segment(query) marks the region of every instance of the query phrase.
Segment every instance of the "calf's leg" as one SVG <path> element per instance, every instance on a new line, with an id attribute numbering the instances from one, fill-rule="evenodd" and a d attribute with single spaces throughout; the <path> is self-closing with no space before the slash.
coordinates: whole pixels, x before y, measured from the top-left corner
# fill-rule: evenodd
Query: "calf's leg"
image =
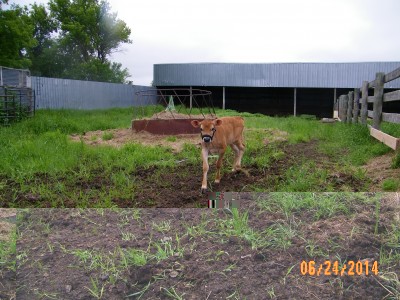
<path id="1" fill-rule="evenodd" d="M 207 174 L 209 169 L 208 158 L 208 149 L 202 149 L 202 153 L 203 169 L 203 176 L 202 183 L 201 192 L 204 193 L 207 191 Z"/>
<path id="2" fill-rule="evenodd" d="M 231 144 L 230 146 L 234 153 L 234 159 L 233 164 L 232 171 L 235 171 L 236 169 L 237 163 L 239 156 L 239 149 L 235 144 Z"/>
<path id="3" fill-rule="evenodd" d="M 244 144 L 239 141 L 231 145 L 232 150 L 235 152 L 235 156 L 233 166 L 232 171 L 239 171 L 241 168 L 241 161 L 243 156 L 244 150 Z"/>
<path id="4" fill-rule="evenodd" d="M 238 145 L 237 143 L 237 146 L 239 150 L 238 159 L 237 157 L 236 165 L 236 169 L 239 170 L 241 169 L 241 161 L 245 150 L 245 146 L 242 141 L 239 141 Z"/>
<path id="5" fill-rule="evenodd" d="M 216 164 L 217 169 L 216 174 L 215 183 L 218 184 L 220 183 L 221 176 L 220 172 L 221 166 L 222 168 L 223 158 L 225 153 L 225 149 L 224 149 L 219 152 L 219 157 Z"/>

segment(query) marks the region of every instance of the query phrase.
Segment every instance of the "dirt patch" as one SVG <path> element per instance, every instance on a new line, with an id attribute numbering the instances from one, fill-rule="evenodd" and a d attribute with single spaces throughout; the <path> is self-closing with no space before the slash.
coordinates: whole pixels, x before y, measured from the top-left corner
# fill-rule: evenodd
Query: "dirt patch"
<path id="1" fill-rule="evenodd" d="M 185 299 L 383 299 L 389 293 L 382 285 L 389 286 L 382 276 L 389 273 L 400 275 L 399 262 L 379 266 L 379 274 L 359 275 L 301 275 L 300 262 L 314 260 L 317 264 L 323 264 L 325 260 L 346 262 L 350 260 L 375 262 L 380 259 L 380 251 L 390 252 L 391 248 L 387 236 L 392 224 L 398 224 L 399 201 L 395 194 L 382 196 L 379 219 L 380 227 L 378 235 L 374 233 L 375 215 L 375 205 L 352 205 L 352 214 L 335 216 L 314 221 L 309 211 L 299 211 L 291 217 L 276 211 L 261 210 L 257 203 L 269 200 L 270 194 L 243 194 L 243 203 L 248 211 L 249 233 L 263 233 L 261 239 L 274 228 L 291 228 L 293 234 L 281 236 L 287 242 L 284 247 L 275 243 L 277 237 L 266 239 L 267 245 L 253 247 L 253 241 L 239 231 L 233 234 L 232 216 L 222 210 L 182 209 L 169 209 L 117 210 L 113 209 L 65 210 L 55 209 L 24 212 L 19 228 L 21 235 L 18 249 L 19 255 L 17 276 L 18 280 L 17 299 L 43 299 L 44 295 L 56 299 L 94 299 L 93 293 L 106 299 L 163 299 L 180 296 Z M 133 253 L 142 253 L 148 259 L 139 264 Z"/>
<path id="2" fill-rule="evenodd" d="M 98 145 L 107 145 L 119 148 L 128 143 L 139 143 L 148 146 L 159 146 L 170 147 L 175 152 L 179 152 L 182 150 L 184 143 L 196 144 L 200 144 L 199 134 L 185 134 L 173 136 L 155 135 L 145 132 L 136 132 L 130 128 L 128 129 L 114 129 L 102 131 L 102 130 L 87 132 L 83 135 L 72 135 L 71 139 L 77 142 L 82 141 L 89 145 L 97 146 Z"/>
<path id="3" fill-rule="evenodd" d="M 113 146 L 119 148 L 128 143 L 139 143 L 148 146 L 159 146 L 170 147 L 175 152 L 180 152 L 182 149 L 185 143 L 197 145 L 200 147 L 200 139 L 199 134 L 184 134 L 168 136 L 152 134 L 145 131 L 136 132 L 130 128 L 126 129 L 120 129 L 100 130 L 88 132 L 82 135 L 70 135 L 71 140 L 78 142 L 82 141 L 87 144 L 92 146 L 103 145 Z M 288 133 L 277 129 L 245 129 L 245 131 L 251 131 L 261 132 L 270 137 L 262 142 L 266 145 L 275 142 L 280 142 L 287 141 Z"/>
<path id="4" fill-rule="evenodd" d="M 371 191 L 382 191 L 382 184 L 385 179 L 390 178 L 395 178 L 400 179 L 400 168 L 394 169 L 391 168 L 392 162 L 395 155 L 397 155 L 392 151 L 386 154 L 372 159 L 363 167 L 366 172 L 368 177 L 370 178 L 372 182 Z"/>
<path id="5" fill-rule="evenodd" d="M 11 232 L 15 229 L 15 225 L 16 209 L 10 209 L 0 208 L 0 242 L 9 241 Z"/>
<path id="6" fill-rule="evenodd" d="M 283 131 L 273 128 L 269 128 L 265 129 L 247 129 L 247 131 L 261 131 L 265 133 L 266 135 L 271 136 L 267 139 L 264 139 L 263 142 L 266 146 L 267 145 L 273 142 L 284 142 L 288 140 L 288 136 L 289 136 L 288 132 Z"/>
<path id="7" fill-rule="evenodd" d="M 4 209 L 0 208 L 0 219 L 4 218 L 8 218 L 15 217 L 16 215 L 16 209 Z"/>

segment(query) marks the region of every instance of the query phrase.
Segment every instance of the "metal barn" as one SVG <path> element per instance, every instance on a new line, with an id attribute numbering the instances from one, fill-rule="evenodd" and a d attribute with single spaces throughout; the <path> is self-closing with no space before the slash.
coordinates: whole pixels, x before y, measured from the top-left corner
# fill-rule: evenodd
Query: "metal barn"
<path id="1" fill-rule="evenodd" d="M 270 63 L 266 64 L 220 63 L 155 64 L 153 85 L 159 88 L 198 88 L 210 90 L 213 94 L 214 106 L 226 109 L 234 109 L 239 111 L 256 112 L 272 115 L 289 115 L 310 114 L 319 117 L 332 117 L 335 100 L 338 96 L 356 88 L 360 88 L 365 80 L 370 81 L 374 79 L 377 72 L 389 72 L 400 67 L 400 62 L 361 62 L 359 63 Z M 400 107 L 398 103 L 388 103 L 384 111 L 393 112 L 400 112 Z M 400 80 L 396 80 L 384 86 L 387 90 L 400 88 Z"/>

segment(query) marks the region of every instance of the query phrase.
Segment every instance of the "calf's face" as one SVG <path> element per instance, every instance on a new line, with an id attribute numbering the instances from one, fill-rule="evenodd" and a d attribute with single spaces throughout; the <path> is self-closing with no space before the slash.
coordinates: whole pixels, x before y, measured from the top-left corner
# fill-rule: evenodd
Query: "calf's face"
<path id="1" fill-rule="evenodd" d="M 195 120 L 191 121 L 192 126 L 196 128 L 200 128 L 202 141 L 206 143 L 208 143 L 212 142 L 215 133 L 217 129 L 216 127 L 221 125 L 223 120 L 219 119 L 211 120 L 206 119 L 201 121 Z"/>

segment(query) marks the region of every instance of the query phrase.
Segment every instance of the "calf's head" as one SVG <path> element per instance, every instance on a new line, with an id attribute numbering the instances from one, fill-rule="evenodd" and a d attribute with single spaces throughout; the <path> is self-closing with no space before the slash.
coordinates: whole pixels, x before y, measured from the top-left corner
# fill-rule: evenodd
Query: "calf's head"
<path id="1" fill-rule="evenodd" d="M 191 121 L 192 126 L 196 128 L 200 128 L 202 141 L 206 143 L 210 143 L 214 137 L 214 135 L 217 129 L 216 127 L 221 125 L 222 124 L 222 120 L 221 119 L 217 119 L 213 120 L 206 119 L 201 121 L 195 120 Z"/>

